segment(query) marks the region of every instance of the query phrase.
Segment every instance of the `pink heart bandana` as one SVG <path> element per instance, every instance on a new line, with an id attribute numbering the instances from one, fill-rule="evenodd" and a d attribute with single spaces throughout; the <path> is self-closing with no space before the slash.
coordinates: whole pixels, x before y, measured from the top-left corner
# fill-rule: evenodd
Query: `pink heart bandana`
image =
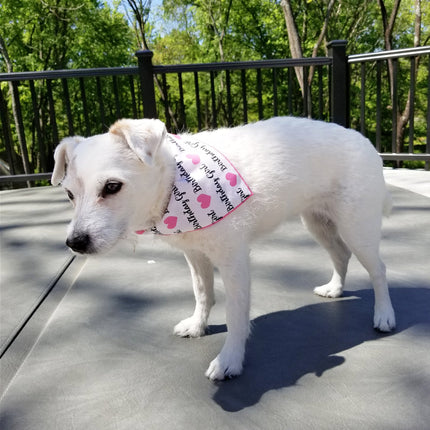
<path id="1" fill-rule="evenodd" d="M 147 232 L 165 235 L 188 232 L 208 227 L 218 222 L 241 205 L 251 196 L 252 192 L 234 166 L 230 163 L 228 159 L 211 146 L 179 136 L 168 134 L 167 138 L 171 146 L 176 163 L 176 172 L 170 200 L 167 208 L 160 222 L 149 230 L 136 231 L 137 235 Z"/>

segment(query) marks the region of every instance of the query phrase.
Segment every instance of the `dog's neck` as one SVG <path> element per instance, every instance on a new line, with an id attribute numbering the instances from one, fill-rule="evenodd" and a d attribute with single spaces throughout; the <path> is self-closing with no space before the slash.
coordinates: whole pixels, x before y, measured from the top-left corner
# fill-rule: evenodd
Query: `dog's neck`
<path id="1" fill-rule="evenodd" d="M 173 149 L 171 143 L 165 138 L 159 150 L 159 157 L 157 161 L 159 166 L 158 174 L 161 179 L 158 183 L 158 191 L 156 195 L 160 197 L 154 204 L 152 214 L 152 218 L 150 221 L 150 227 L 151 227 L 158 223 L 162 218 L 168 206 L 175 178 L 175 166 L 176 164 Z"/>
<path id="2" fill-rule="evenodd" d="M 141 234 L 149 231 L 156 234 L 169 235 L 188 232 L 208 227 L 220 221 L 227 215 L 238 207 L 253 194 L 236 168 L 220 153 L 216 149 L 196 140 L 168 134 L 165 144 L 168 152 L 170 151 L 173 168 L 168 173 L 173 173 L 170 183 L 162 185 L 164 193 L 162 194 L 156 209 L 156 215 L 150 228 L 137 230 L 136 233 Z M 164 172 L 160 172 L 161 177 L 169 177 Z M 171 164 L 164 164 L 170 168 Z"/>

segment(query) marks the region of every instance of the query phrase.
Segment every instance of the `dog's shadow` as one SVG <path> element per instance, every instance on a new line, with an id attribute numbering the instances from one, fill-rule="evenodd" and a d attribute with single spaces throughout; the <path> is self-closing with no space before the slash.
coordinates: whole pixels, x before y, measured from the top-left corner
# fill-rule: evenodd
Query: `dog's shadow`
<path id="1" fill-rule="evenodd" d="M 425 324 L 430 330 L 430 316 L 428 312 L 428 303 L 430 303 L 430 290 L 425 288 L 396 288 L 391 290 L 392 301 L 397 313 L 397 329 L 391 334 L 379 333 L 372 328 L 373 290 L 363 290 L 345 293 L 343 300 L 325 301 L 289 311 L 281 311 L 259 317 L 252 321 L 252 333 L 248 341 L 244 372 L 240 377 L 225 381 L 219 383 L 214 399 L 225 411 L 235 412 L 256 404 L 266 392 L 294 385 L 302 377 L 307 374 L 323 375 L 325 371 L 344 364 L 345 360 L 340 353 L 363 343 L 380 339 L 384 336 L 391 336 L 417 324 Z M 216 333 L 227 329 L 223 326 L 209 326 L 210 333 Z"/>

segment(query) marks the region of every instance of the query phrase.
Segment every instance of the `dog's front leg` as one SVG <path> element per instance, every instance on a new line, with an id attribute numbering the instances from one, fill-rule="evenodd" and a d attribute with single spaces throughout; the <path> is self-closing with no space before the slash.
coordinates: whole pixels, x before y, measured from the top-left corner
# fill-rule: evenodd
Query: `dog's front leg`
<path id="1" fill-rule="evenodd" d="M 212 380 L 220 380 L 241 374 L 242 370 L 245 353 L 245 346 L 247 338 L 249 334 L 250 288 L 249 255 L 249 250 L 245 246 L 244 249 L 236 249 L 224 257 L 223 262 L 217 265 L 224 283 L 226 294 L 226 317 L 228 333 L 225 343 L 221 351 L 218 355 L 210 364 L 206 374 L 207 377 Z"/>
<path id="2" fill-rule="evenodd" d="M 202 253 L 198 251 L 186 251 L 185 256 L 191 272 L 193 287 L 196 303 L 194 312 L 192 316 L 183 320 L 174 327 L 174 333 L 183 337 L 199 337 L 205 334 L 207 326 L 207 322 L 210 311 L 215 302 L 213 287 L 214 281 L 213 266 L 209 259 Z"/>

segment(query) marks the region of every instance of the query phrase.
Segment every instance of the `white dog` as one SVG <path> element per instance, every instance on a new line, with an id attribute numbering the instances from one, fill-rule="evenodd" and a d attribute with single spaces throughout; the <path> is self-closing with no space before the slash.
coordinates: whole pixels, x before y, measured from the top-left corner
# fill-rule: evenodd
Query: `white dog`
<path id="1" fill-rule="evenodd" d="M 56 149 L 52 182 L 55 186 L 61 182 L 75 208 L 74 217 L 69 226 L 67 243 L 74 251 L 84 254 L 98 253 L 112 248 L 119 240 L 135 234 L 155 234 L 172 245 L 183 250 L 191 271 L 196 304 L 194 314 L 175 326 L 174 331 L 179 336 L 198 337 L 204 335 L 210 310 L 214 303 L 213 280 L 213 266 L 218 268 L 225 286 L 227 337 L 221 352 L 210 364 L 206 374 L 213 381 L 241 374 L 249 328 L 250 289 L 249 248 L 252 239 L 273 230 L 288 217 L 300 215 L 304 223 L 315 238 L 329 253 L 334 267 L 332 278 L 327 284 L 315 288 L 314 293 L 326 297 L 338 297 L 342 294 L 348 262 L 352 251 L 370 275 L 375 294 L 374 327 L 384 333 L 395 328 L 395 318 L 388 291 L 384 265 L 379 255 L 382 214 L 389 214 L 392 202 L 384 184 L 381 159 L 369 141 L 357 132 L 330 123 L 290 117 L 279 117 L 238 127 L 178 136 L 168 135 L 162 121 L 149 119 L 133 120 L 126 119 L 116 122 L 107 133 L 88 138 L 72 137 L 64 139 Z"/>

